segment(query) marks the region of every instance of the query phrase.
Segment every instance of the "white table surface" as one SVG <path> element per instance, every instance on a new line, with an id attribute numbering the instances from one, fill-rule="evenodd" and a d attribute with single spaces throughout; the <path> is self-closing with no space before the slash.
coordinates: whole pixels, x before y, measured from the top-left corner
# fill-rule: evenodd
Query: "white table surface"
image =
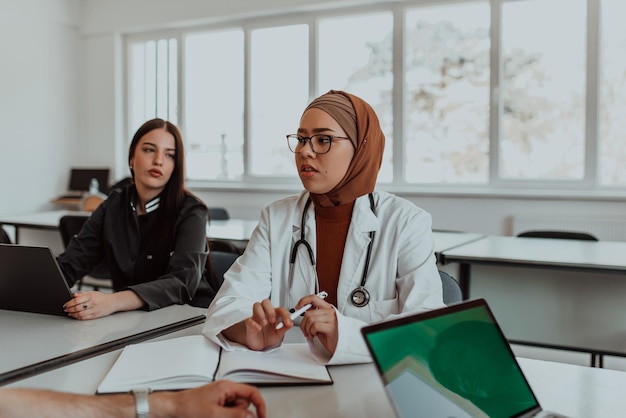
<path id="1" fill-rule="evenodd" d="M 92 212 L 86 212 L 67 210 L 54 210 L 52 211 L 43 211 L 18 215 L 4 216 L 0 216 L 0 224 L 3 224 L 20 228 L 28 228 L 54 230 L 58 229 L 60 218 L 66 215 L 90 215 Z M 227 220 L 212 220 L 207 226 L 207 236 L 213 238 L 237 240 L 248 240 L 258 222 L 257 220 L 233 219 Z"/>
<path id="2" fill-rule="evenodd" d="M 295 418 L 302 417 L 357 417 L 370 418 L 392 417 L 393 411 L 374 366 L 367 364 L 328 367 L 335 384 L 319 386 L 264 387 L 260 389 L 268 408 L 268 417 L 278 418 L 283 417 Z M 626 373 L 617 371 L 523 358 L 517 358 L 543 408 L 574 418 L 612 418 L 623 416 L 626 409 L 626 398 L 622 393 L 626 383 Z M 52 389 L 92 395 L 121 352 L 117 350 L 13 383 L 7 386 Z M 169 338 L 200 333 L 202 324 L 158 338 Z"/>
<path id="3" fill-rule="evenodd" d="M 483 238 L 484 234 L 465 232 L 455 232 L 433 231 L 433 236 L 435 243 L 435 252 L 439 253 Z"/>
<path id="4" fill-rule="evenodd" d="M 588 268 L 617 271 L 626 271 L 626 242 L 608 241 L 592 241 L 495 236 L 485 236 L 484 238 L 450 249 L 443 251 L 443 258 L 445 262 L 465 262 L 504 263 L 542 266 Z"/>
<path id="5" fill-rule="evenodd" d="M 206 308 L 198 308 L 185 305 L 173 305 L 149 312 L 139 311 L 119 312 L 106 317 L 85 321 L 79 321 L 68 317 L 4 310 L 0 310 L 0 332 L 2 339 L 0 362 L 0 382 L 10 377 L 12 372 L 22 368 L 28 368 L 39 363 L 52 361 L 63 365 L 64 359 L 109 350 L 118 346 L 126 339 L 158 333 L 166 329 L 177 329 L 201 321 L 206 312 Z"/>

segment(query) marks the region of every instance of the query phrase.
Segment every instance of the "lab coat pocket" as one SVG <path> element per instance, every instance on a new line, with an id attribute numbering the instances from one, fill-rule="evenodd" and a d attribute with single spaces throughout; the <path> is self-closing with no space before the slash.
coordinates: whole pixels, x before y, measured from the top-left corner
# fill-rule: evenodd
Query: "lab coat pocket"
<path id="1" fill-rule="evenodd" d="M 371 301 L 368 305 L 370 314 L 370 322 L 374 322 L 386 319 L 388 316 L 399 313 L 399 302 L 397 297 L 392 299 Z"/>

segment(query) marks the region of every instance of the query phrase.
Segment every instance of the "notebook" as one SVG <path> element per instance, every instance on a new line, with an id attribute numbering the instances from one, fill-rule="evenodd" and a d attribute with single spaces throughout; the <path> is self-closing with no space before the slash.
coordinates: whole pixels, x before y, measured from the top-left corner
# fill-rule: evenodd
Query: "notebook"
<path id="1" fill-rule="evenodd" d="M 397 416 L 402 418 L 413 417 L 443 418 L 490 417 L 564 417 L 554 413 L 543 411 L 520 367 L 509 345 L 485 300 L 477 299 L 448 307 L 363 327 L 362 333 Z"/>
<path id="2" fill-rule="evenodd" d="M 26 246 L 11 244 L 0 244 L 0 309 L 14 310 L 46 314 L 67 315 L 63 310 L 63 304 L 72 299 L 73 295 L 68 286 L 54 256 L 49 248 L 43 247 Z"/>
<path id="3" fill-rule="evenodd" d="M 148 388 L 152 390 L 176 390 L 192 388 L 221 379 L 226 379 L 260 386 L 283 385 L 331 385 L 333 381 L 325 365 L 317 362 L 310 353 L 308 343 L 285 343 L 275 350 L 264 352 L 243 350 L 225 351 L 202 335 L 193 335 L 158 341 L 127 345 L 98 388 L 97 393 L 124 393 L 136 388 Z M 173 355 L 173 353 L 184 353 L 184 355 Z"/>

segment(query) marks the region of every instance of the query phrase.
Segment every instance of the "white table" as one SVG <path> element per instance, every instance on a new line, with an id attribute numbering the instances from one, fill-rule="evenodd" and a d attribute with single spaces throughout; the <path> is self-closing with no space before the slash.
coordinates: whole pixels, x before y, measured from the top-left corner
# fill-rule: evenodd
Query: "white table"
<path id="1" fill-rule="evenodd" d="M 442 252 L 440 258 L 444 264 L 460 263 L 459 279 L 465 300 L 470 298 L 470 282 L 473 270 L 481 275 L 475 278 L 484 281 L 483 290 L 488 287 L 489 292 L 478 295 L 491 295 L 489 302 L 500 321 L 508 338 L 515 343 L 586 352 L 592 354 L 592 365 L 606 354 L 626 356 L 626 312 L 623 308 L 623 292 L 626 288 L 623 276 L 626 271 L 626 242 L 568 240 L 558 239 L 489 236 Z M 508 327 L 516 315 L 519 323 L 516 327 Z"/>
<path id="2" fill-rule="evenodd" d="M 206 309 L 193 307 L 186 305 L 173 305 L 149 312 L 141 311 L 120 312 L 106 317 L 85 321 L 79 321 L 63 316 L 39 314 L 4 310 L 0 310 L 0 335 L 2 335 L 2 356 L 0 356 L 0 384 L 57 367 L 124 346 L 129 343 L 140 341 L 204 322 Z"/>
<path id="3" fill-rule="evenodd" d="M 361 365 L 330 366 L 329 370 L 334 380 L 334 385 L 310 386 L 273 387 L 260 388 L 267 405 L 267 415 L 274 418 L 339 417 L 379 418 L 393 416 L 393 411 L 373 364 L 359 364 Z M 621 394 L 626 386 L 626 373 L 616 371 L 528 359 L 518 358 L 521 366 L 543 408 L 574 418 L 614 418 L 623 415 L 626 410 L 626 398 Z M 8 386 L 59 390 L 92 395 L 122 350 L 117 350 L 13 383 Z M 203 326 L 199 325 L 160 338 L 169 338 L 200 333 Z"/>
<path id="4" fill-rule="evenodd" d="M 5 225 L 15 227 L 15 237 L 16 243 L 20 243 L 19 236 L 19 232 L 20 228 L 28 229 L 51 230 L 58 230 L 60 218 L 66 215 L 90 215 L 92 212 L 86 212 L 67 210 L 56 210 L 52 211 L 46 211 L 10 216 L 0 216 L 0 225 Z M 207 226 L 207 236 L 214 238 L 233 240 L 247 241 L 258 222 L 257 220 L 231 219 L 228 220 L 212 220 Z"/>
<path id="5" fill-rule="evenodd" d="M 435 243 L 435 252 L 439 260 L 441 252 L 453 249 L 462 245 L 467 244 L 482 239 L 485 235 L 477 233 L 446 231 L 433 231 L 433 236 Z"/>

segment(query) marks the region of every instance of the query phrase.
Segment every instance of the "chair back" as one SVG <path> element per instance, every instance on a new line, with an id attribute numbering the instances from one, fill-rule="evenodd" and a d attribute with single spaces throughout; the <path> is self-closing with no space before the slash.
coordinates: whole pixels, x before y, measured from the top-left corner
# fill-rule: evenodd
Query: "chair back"
<path id="1" fill-rule="evenodd" d="M 219 207 L 209 207 L 209 220 L 226 220 L 230 219 L 228 212 L 225 208 Z"/>
<path id="2" fill-rule="evenodd" d="M 224 275 L 240 255 L 230 252 L 214 251 L 210 251 L 207 260 L 207 269 L 209 270 L 212 283 L 210 283 L 211 288 L 217 292 L 224 280 Z"/>
<path id="3" fill-rule="evenodd" d="M 448 305 L 462 301 L 462 293 L 461 288 L 459 284 L 452 276 L 447 273 L 443 271 L 439 270 L 439 274 L 442 282 L 443 292 L 443 300 L 446 305 Z"/>
<path id="4" fill-rule="evenodd" d="M 60 218 L 59 225 L 59 229 L 65 249 L 68 246 L 72 238 L 79 233 L 89 216 L 85 215 L 65 215 Z"/>
<path id="5" fill-rule="evenodd" d="M 529 237 L 544 238 L 563 239 L 584 240 L 593 241 L 598 241 L 597 237 L 589 233 L 583 232 L 562 231 L 556 230 L 534 230 L 520 233 L 516 236 L 521 237 Z"/>
<path id="6" fill-rule="evenodd" d="M 10 244 L 12 243 L 10 238 L 7 232 L 2 228 L 0 228 L 0 243 L 5 244 Z"/>

